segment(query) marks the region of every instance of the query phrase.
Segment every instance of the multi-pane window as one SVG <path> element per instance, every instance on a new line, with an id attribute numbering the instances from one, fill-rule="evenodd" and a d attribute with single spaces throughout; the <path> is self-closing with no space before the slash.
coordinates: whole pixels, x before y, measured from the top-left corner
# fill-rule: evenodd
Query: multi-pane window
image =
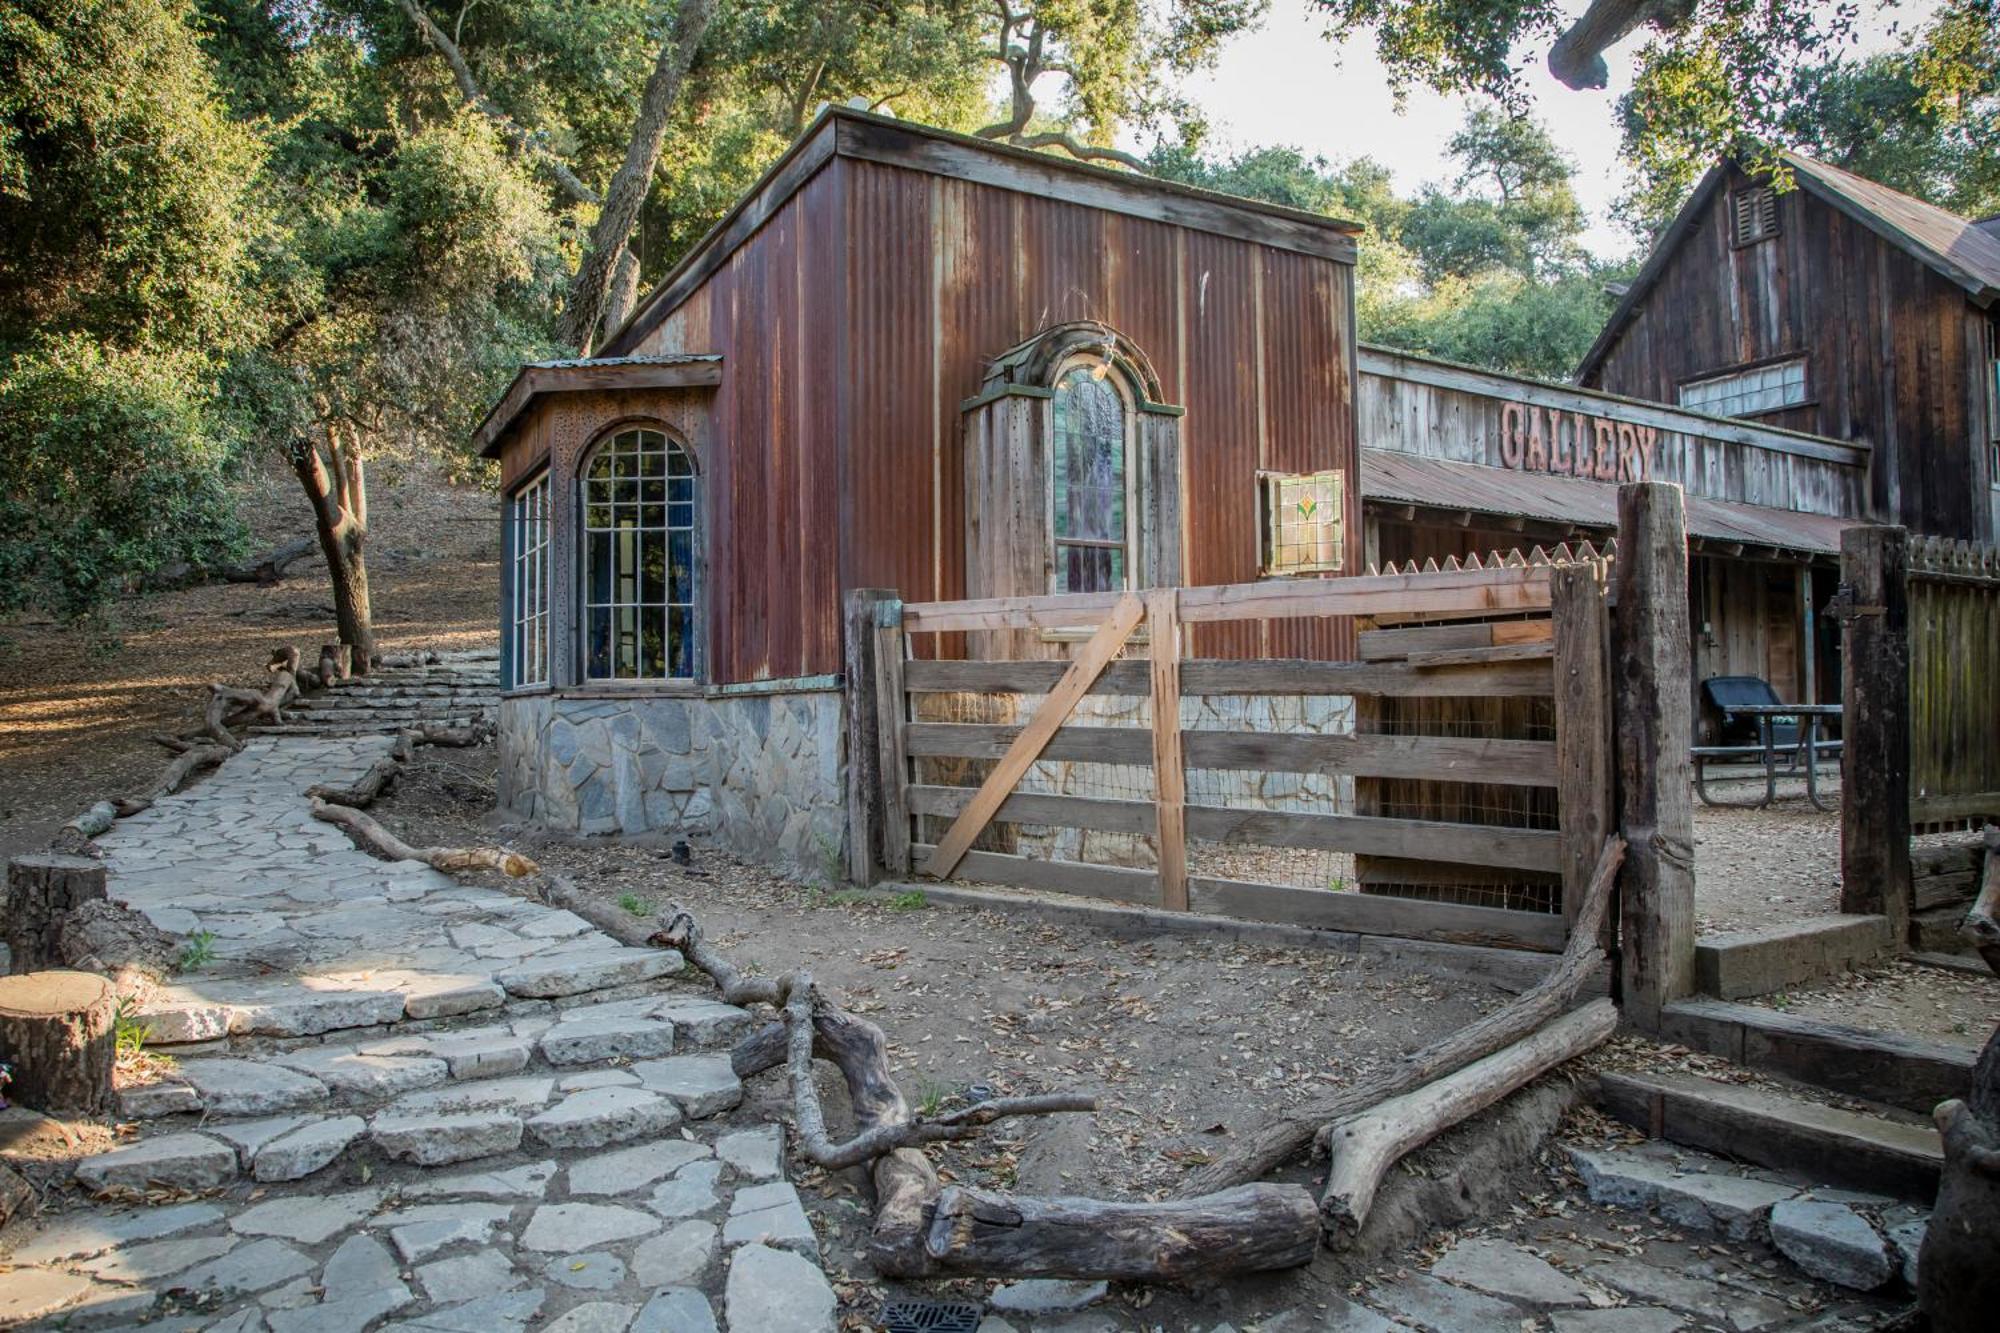
<path id="1" fill-rule="evenodd" d="M 1120 591 L 1130 585 L 1131 439 L 1129 413 L 1124 398 L 1101 366 L 1076 366 L 1059 375 L 1052 404 L 1053 448 L 1051 461 L 1053 560 L 1053 592 Z"/>
<path id="2" fill-rule="evenodd" d="M 511 500 L 512 546 L 512 660 L 511 683 L 516 687 L 549 683 L 549 618 L 550 586 L 549 545 L 550 523 L 549 505 L 550 487 L 547 473 L 518 490 Z"/>
<path id="3" fill-rule="evenodd" d="M 1788 360 L 1733 373 L 1709 377 L 1681 385 L 1679 391 L 1679 406 L 1717 416 L 1753 416 L 1803 404 L 1807 399 L 1806 365 L 1803 357 Z"/>
<path id="4" fill-rule="evenodd" d="M 594 451 L 583 476 L 584 663 L 587 680 L 691 679 L 695 674 L 696 618 L 696 475 L 692 458 L 681 445 L 655 430 L 633 429 L 621 432 Z"/>

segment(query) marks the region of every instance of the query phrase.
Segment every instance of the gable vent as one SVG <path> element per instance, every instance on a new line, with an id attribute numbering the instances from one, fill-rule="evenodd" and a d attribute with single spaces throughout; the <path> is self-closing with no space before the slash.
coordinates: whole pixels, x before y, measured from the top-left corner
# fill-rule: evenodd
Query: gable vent
<path id="1" fill-rule="evenodd" d="M 1750 244 L 1776 236 L 1778 232 L 1778 210 L 1776 192 L 1769 187 L 1756 187 L 1737 191 L 1732 196 L 1735 244 L 1739 246 Z"/>

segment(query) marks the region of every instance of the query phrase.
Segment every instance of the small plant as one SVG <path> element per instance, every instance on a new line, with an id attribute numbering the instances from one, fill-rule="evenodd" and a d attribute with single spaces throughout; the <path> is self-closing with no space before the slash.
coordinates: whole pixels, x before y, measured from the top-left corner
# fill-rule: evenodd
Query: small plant
<path id="1" fill-rule="evenodd" d="M 617 901 L 619 906 L 628 913 L 635 916 L 646 916 L 650 911 L 650 905 L 637 894 L 628 892 L 620 896 Z"/>
<path id="2" fill-rule="evenodd" d="M 214 959 L 216 935 L 211 930 L 199 930 L 190 936 L 179 957 L 177 970 L 181 972 L 192 972 L 204 967 Z"/>
<path id="3" fill-rule="evenodd" d="M 122 1063 L 136 1061 L 143 1053 L 148 1034 L 148 1028 L 138 1015 L 136 1002 L 133 996 L 119 996 L 116 1001 L 114 1012 L 114 1047 L 116 1059 Z"/>
<path id="4" fill-rule="evenodd" d="M 890 898 L 887 904 L 891 911 L 902 912 L 924 910 L 929 906 L 923 890 L 911 890 L 906 892 L 897 894 Z"/>
<path id="5" fill-rule="evenodd" d="M 822 864 L 821 868 L 824 879 L 829 882 L 837 882 L 844 876 L 845 864 L 842 848 L 839 841 L 815 830 L 813 836 L 820 853 Z"/>
<path id="6" fill-rule="evenodd" d="M 862 905 L 870 900 L 868 895 L 860 891 L 848 890 L 828 895 L 825 900 L 828 905 L 845 907 Z"/>
<path id="7" fill-rule="evenodd" d="M 918 1081 L 918 1112 L 927 1119 L 938 1115 L 952 1095 L 952 1091 L 947 1084 L 926 1078 Z"/>
<path id="8" fill-rule="evenodd" d="M 1330 890 L 1334 892 L 1346 892 L 1350 888 L 1345 876 L 1336 874 L 1332 878 L 1329 885 Z"/>

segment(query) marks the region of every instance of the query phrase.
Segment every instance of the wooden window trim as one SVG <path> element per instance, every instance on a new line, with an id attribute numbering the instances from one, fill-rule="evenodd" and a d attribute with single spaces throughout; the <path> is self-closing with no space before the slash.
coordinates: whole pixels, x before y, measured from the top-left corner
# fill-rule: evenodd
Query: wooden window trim
<path id="1" fill-rule="evenodd" d="M 704 545 L 706 531 L 704 472 L 699 455 L 681 433 L 651 419 L 624 419 L 610 426 L 581 454 L 574 478 L 575 545 L 574 616 L 576 682 L 565 689 L 589 693 L 671 693 L 686 685 L 697 693 L 702 689 L 706 662 L 705 625 L 706 563 Z M 590 536 L 600 530 L 588 527 L 588 472 L 598 455 L 622 436 L 634 432 L 658 435 L 665 441 L 669 455 L 676 449 L 687 459 L 693 481 L 690 533 L 690 600 L 687 604 L 689 674 L 651 677 L 602 677 L 590 675 L 589 642 L 591 610 L 600 606 L 615 608 L 628 604 L 620 602 L 594 603 L 589 600 Z M 665 527 L 641 531 L 657 533 L 670 547 L 672 533 L 680 530 L 671 523 L 671 500 L 662 501 L 669 518 Z M 669 602 L 660 607 L 667 612 L 678 604 Z M 671 596 L 671 572 L 667 589 Z M 663 471 L 662 480 L 673 475 Z"/>
<path id="2" fill-rule="evenodd" d="M 547 689 L 553 680 L 554 638 L 554 551 L 555 539 L 554 486 L 550 469 L 545 465 L 512 487 L 506 498 L 505 520 L 510 529 L 509 560 L 504 576 L 509 582 L 508 624 L 504 651 L 509 654 L 510 679 L 515 682 L 509 693 Z M 540 492 L 540 538 L 533 550 L 539 559 L 524 578 L 523 566 L 530 555 L 521 543 L 526 522 L 519 508 L 535 490 Z M 538 673 L 533 680 L 524 679 L 524 628 L 532 625 L 538 637 Z M 537 579 L 535 610 L 524 618 L 523 611 L 527 579 Z"/>
<path id="3" fill-rule="evenodd" d="M 1051 373 L 1049 406 L 1044 415 L 1044 450 L 1048 461 L 1044 516 L 1048 566 L 1047 591 L 1052 594 L 1064 591 L 1058 587 L 1059 549 L 1070 545 L 1125 552 L 1123 585 L 1115 591 L 1131 591 L 1137 588 L 1142 554 L 1138 548 L 1139 509 L 1145 495 L 1139 486 L 1138 402 L 1116 361 L 1086 352 L 1076 352 L 1062 358 Z M 1061 537 L 1056 531 L 1055 500 L 1057 462 L 1055 401 L 1064 378 L 1077 369 L 1097 370 L 1101 365 L 1108 368 L 1101 381 L 1110 384 L 1122 403 L 1121 431 L 1123 437 L 1124 539 L 1118 542 Z"/>

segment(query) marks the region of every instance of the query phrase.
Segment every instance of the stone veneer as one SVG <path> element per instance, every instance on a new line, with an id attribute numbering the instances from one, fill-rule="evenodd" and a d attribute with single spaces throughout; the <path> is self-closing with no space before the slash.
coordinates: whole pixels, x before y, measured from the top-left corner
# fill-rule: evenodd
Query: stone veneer
<path id="1" fill-rule="evenodd" d="M 586 834 L 672 834 L 731 850 L 751 859 L 778 862 L 817 878 L 837 877 L 844 867 L 845 813 L 842 695 L 835 689 L 685 697 L 538 694 L 510 696 L 501 703 L 499 801 L 503 808 L 552 828 Z"/>

